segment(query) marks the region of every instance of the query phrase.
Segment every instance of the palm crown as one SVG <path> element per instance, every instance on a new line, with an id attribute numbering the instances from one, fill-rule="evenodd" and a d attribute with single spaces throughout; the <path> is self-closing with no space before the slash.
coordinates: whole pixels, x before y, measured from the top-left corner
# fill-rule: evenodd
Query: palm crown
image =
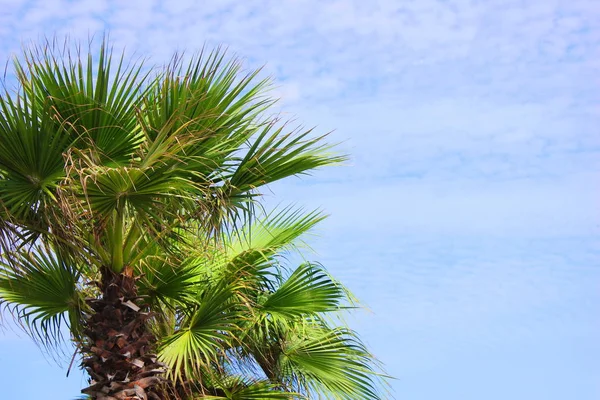
<path id="1" fill-rule="evenodd" d="M 53 349 L 65 324 L 81 356 L 81 366 L 90 376 L 90 386 L 82 391 L 95 399 L 195 398 L 274 399 L 309 397 L 340 399 L 381 399 L 381 380 L 376 363 L 355 334 L 338 319 L 340 310 L 354 304 L 347 290 L 317 263 L 305 262 L 293 269 L 286 265 L 286 254 L 297 247 L 302 236 L 324 217 L 321 213 L 288 208 L 266 212 L 260 205 L 260 189 L 273 182 L 345 160 L 309 130 L 291 129 L 266 113 L 274 102 L 265 94 L 270 82 L 257 79 L 258 71 L 242 74 L 241 65 L 219 50 L 201 54 L 186 62 L 177 57 L 164 68 L 147 68 L 143 62 L 128 62 L 123 56 L 115 58 L 104 41 L 95 58 L 65 44 L 50 43 L 29 49 L 14 63 L 18 89 L 6 90 L 0 101 L 0 202 L 2 253 L 0 268 L 0 302 L 10 309 L 34 339 Z"/>

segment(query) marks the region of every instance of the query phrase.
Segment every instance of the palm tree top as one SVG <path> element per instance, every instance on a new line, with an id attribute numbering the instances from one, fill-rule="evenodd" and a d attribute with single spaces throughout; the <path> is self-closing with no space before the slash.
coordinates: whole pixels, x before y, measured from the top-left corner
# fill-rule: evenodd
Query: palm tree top
<path id="1" fill-rule="evenodd" d="M 318 395 L 334 399 L 380 399 L 378 365 L 354 332 L 340 322 L 339 311 L 353 306 L 351 294 L 317 263 L 307 262 L 293 268 L 285 265 L 285 252 L 295 248 L 299 239 L 325 217 L 322 213 L 290 208 L 264 211 L 260 193 L 271 183 L 345 161 L 326 141 L 326 135 L 316 135 L 311 129 L 291 128 L 271 112 L 274 101 L 268 96 L 269 80 L 259 78 L 259 70 L 243 72 L 241 63 L 218 49 L 185 59 L 176 57 L 164 67 L 155 67 L 114 54 L 105 39 L 96 50 L 91 44 L 87 53 L 67 42 L 54 41 L 28 48 L 13 63 L 18 86 L 0 95 L 0 232 L 2 251 L 0 266 L 0 303 L 9 309 L 36 340 L 52 348 L 62 328 L 67 326 L 92 382 L 85 391 L 98 399 L 108 392 L 130 393 L 130 378 L 151 397 L 168 390 L 174 396 L 196 398 L 276 399 Z"/>

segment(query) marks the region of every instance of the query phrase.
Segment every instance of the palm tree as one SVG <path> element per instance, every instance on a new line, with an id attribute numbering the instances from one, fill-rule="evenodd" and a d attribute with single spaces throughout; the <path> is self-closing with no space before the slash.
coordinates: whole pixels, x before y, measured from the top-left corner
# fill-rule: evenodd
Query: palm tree
<path id="1" fill-rule="evenodd" d="M 270 81 L 257 79 L 259 70 L 243 74 L 240 63 L 219 50 L 204 52 L 186 62 L 179 56 L 162 68 L 148 68 L 145 63 L 114 56 L 105 40 L 96 52 L 53 41 L 26 49 L 14 63 L 15 89 L 6 88 L 0 99 L 0 235 L 2 252 L 0 266 L 0 303 L 10 310 L 30 336 L 54 352 L 62 344 L 61 330 L 67 326 L 91 385 L 81 391 L 92 399 L 278 399 L 312 397 L 339 399 L 380 399 L 382 379 L 377 364 L 354 333 L 339 318 L 341 310 L 355 305 L 349 292 L 317 263 L 305 262 L 293 269 L 286 265 L 287 254 L 298 246 L 300 238 L 323 218 L 323 214 L 288 208 L 267 213 L 261 205 L 261 190 L 270 183 L 345 160 L 332 152 L 322 136 L 314 136 L 310 130 L 292 129 L 268 113 L 274 103 L 266 94 Z"/>

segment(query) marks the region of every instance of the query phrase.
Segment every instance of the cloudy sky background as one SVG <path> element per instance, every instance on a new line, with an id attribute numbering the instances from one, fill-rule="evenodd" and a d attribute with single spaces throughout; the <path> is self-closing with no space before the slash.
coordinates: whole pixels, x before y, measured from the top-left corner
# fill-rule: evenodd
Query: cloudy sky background
<path id="1" fill-rule="evenodd" d="M 391 383 L 396 399 L 529 400 L 600 399 L 600 123 L 600 5 L 594 0 L 544 0 L 292 1 L 132 1 L 0 0 L 0 62 L 6 62 L 24 43 L 43 35 L 68 34 L 77 39 L 109 30 L 114 43 L 163 64 L 175 50 L 197 51 L 205 42 L 209 47 L 224 44 L 254 68 L 265 64 L 265 74 L 275 77 L 282 110 L 297 121 L 331 134 L 353 158 L 347 167 L 323 170 L 311 177 L 274 185 L 272 202 L 291 202 L 324 209 L 332 215 L 318 230 L 319 238 L 311 241 L 318 260 L 350 287 L 372 311 L 359 312 L 351 321 L 396 380 Z M 85 383 L 78 372 L 66 380 L 65 371 L 46 361 L 29 341 L 9 331 L 0 338 L 0 384 L 5 398 L 73 399 Z"/>

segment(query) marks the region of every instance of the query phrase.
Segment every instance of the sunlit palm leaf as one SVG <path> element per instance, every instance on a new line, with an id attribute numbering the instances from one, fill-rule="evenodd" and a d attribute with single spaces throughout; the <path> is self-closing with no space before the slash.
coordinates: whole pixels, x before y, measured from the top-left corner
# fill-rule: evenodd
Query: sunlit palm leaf
<path id="1" fill-rule="evenodd" d="M 277 314 L 286 317 L 296 317 L 307 316 L 313 314 L 338 310 L 341 302 L 345 297 L 345 293 L 342 287 L 338 283 L 334 282 L 331 278 L 320 266 L 308 263 L 306 263 L 297 268 L 292 274 L 274 293 L 270 294 L 262 305 L 262 312 L 270 314 Z"/>
<path id="2" fill-rule="evenodd" d="M 168 69 L 163 79 L 149 98 L 146 122 L 150 132 L 171 136 L 172 132 L 179 130 L 193 134 L 197 139 L 187 150 L 188 156 L 209 159 L 218 158 L 216 165 L 221 166 L 224 160 L 253 134 L 248 128 L 256 118 L 272 101 L 263 96 L 263 90 L 269 85 L 267 80 L 256 80 L 258 70 L 240 77 L 241 64 L 236 60 L 226 58 L 224 53 L 218 49 L 207 54 L 203 52 L 186 63 L 176 57 Z M 153 135 L 149 137 L 154 140 Z"/>
<path id="3" fill-rule="evenodd" d="M 373 359 L 353 332 L 345 328 L 327 329 L 317 327 L 311 332 L 306 331 L 289 341 L 283 350 L 283 355 L 280 361 L 280 370 L 283 379 L 289 379 L 293 386 L 303 388 L 309 393 L 320 393 L 323 398 L 344 400 L 365 399 L 381 399 L 383 395 L 377 388 L 377 375 L 373 369 Z"/>
<path id="4" fill-rule="evenodd" d="M 142 100 L 151 86 L 147 73 L 143 73 L 143 63 L 127 64 L 123 55 L 115 62 L 112 54 L 105 41 L 100 45 L 98 60 L 92 57 L 91 49 L 86 58 L 82 57 L 81 50 L 71 51 L 68 41 L 62 46 L 48 43 L 46 47 L 32 47 L 24 52 L 24 62 L 16 60 L 15 65 L 22 88 L 42 104 L 50 99 L 53 109 L 52 116 L 69 127 L 73 135 L 79 139 L 79 148 L 93 148 L 101 158 L 107 161 L 126 162 L 141 142 L 142 137 L 135 114 L 136 108 L 142 107 Z"/>
<path id="5" fill-rule="evenodd" d="M 175 378 L 181 378 L 183 372 L 187 376 L 195 376 L 201 368 L 207 368 L 211 362 L 216 362 L 228 347 L 239 321 L 238 316 L 234 311 L 236 307 L 231 287 L 217 287 L 215 288 L 207 288 L 199 300 L 199 304 L 181 324 L 180 328 L 171 335 L 164 338 L 160 352 L 160 357 L 169 367 L 172 374 Z"/>
<path id="6" fill-rule="evenodd" d="M 295 245 L 295 240 L 310 230 L 318 223 L 324 219 L 325 215 L 318 211 L 306 212 L 300 209 L 296 209 L 289 207 L 282 210 L 276 210 L 270 213 L 263 218 L 253 221 L 242 230 L 226 239 L 230 242 L 227 249 L 229 259 L 238 257 L 243 253 L 250 251 L 257 250 L 265 254 L 272 254 L 277 251 L 288 250 Z"/>
<path id="7" fill-rule="evenodd" d="M 263 218 L 246 225 L 241 231 L 229 236 L 225 240 L 223 256 L 219 259 L 221 266 L 215 265 L 216 270 L 224 267 L 229 274 L 236 275 L 244 271 L 264 279 L 277 263 L 276 257 L 283 255 L 287 251 L 296 248 L 300 243 L 298 239 L 312 229 L 316 224 L 324 219 L 325 215 L 317 211 L 306 213 L 299 209 L 287 208 L 279 211 L 274 211 Z"/>

